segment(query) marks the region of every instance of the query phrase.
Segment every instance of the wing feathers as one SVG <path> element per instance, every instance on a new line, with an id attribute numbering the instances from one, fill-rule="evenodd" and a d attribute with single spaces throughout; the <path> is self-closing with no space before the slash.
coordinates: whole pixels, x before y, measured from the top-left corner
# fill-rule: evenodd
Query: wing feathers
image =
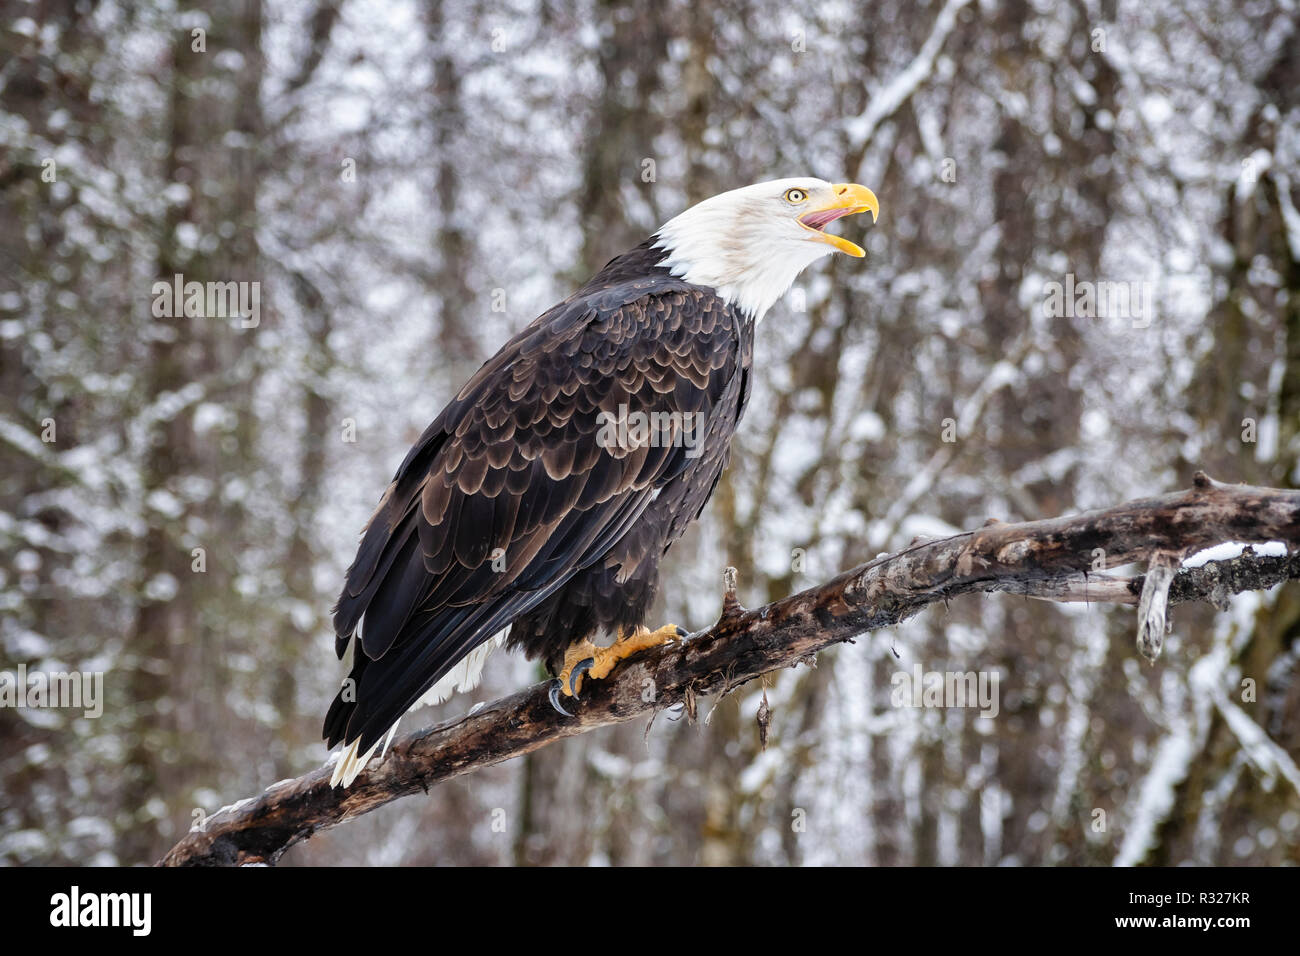
<path id="1" fill-rule="evenodd" d="M 635 524 L 661 486 L 686 465 L 677 419 L 665 441 L 624 448 L 601 439 L 601 413 L 739 415 L 717 404 L 741 365 L 740 319 L 714 293 L 659 275 L 633 291 L 628 283 L 570 299 L 536 321 L 480 369 L 411 451 L 370 522 L 336 610 L 335 625 L 342 648 L 361 623 L 362 637 L 353 662 L 356 702 L 336 700 L 326 720 L 326 737 L 367 748 L 419 697 L 474 647 L 531 610 L 582 569 L 600 560 Z"/>

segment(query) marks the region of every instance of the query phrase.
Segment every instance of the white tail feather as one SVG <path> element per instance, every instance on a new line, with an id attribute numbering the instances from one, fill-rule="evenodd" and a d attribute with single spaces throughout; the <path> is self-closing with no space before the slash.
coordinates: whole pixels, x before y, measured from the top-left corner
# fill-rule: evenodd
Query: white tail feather
<path id="1" fill-rule="evenodd" d="M 471 691 L 479 684 L 485 663 L 490 653 L 503 643 L 507 632 L 502 631 L 473 650 L 435 684 L 411 707 L 411 711 L 423 706 L 439 704 L 449 699 L 453 694 Z M 382 744 L 380 760 L 386 752 L 396 732 L 398 722 L 395 721 L 382 741 L 373 745 L 363 754 L 359 754 L 359 740 L 351 742 L 339 755 L 331 777 L 330 786 L 350 786 Z"/>

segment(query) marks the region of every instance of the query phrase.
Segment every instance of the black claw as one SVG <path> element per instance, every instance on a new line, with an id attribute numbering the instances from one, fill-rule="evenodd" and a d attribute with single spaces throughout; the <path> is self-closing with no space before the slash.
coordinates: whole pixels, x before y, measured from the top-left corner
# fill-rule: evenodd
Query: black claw
<path id="1" fill-rule="evenodd" d="M 578 677 L 591 670 L 594 665 L 594 658 L 587 658 L 575 665 L 571 672 L 569 683 L 569 687 L 572 697 L 578 698 L 578 693 L 575 684 Z"/>
<path id="2" fill-rule="evenodd" d="M 677 635 L 679 639 L 684 639 L 690 636 L 690 632 L 680 626 L 676 626 Z"/>
<path id="3" fill-rule="evenodd" d="M 548 694 L 550 703 L 555 710 L 566 716 L 573 717 L 574 715 L 568 711 L 562 706 L 559 696 L 562 686 L 561 680 L 556 679 L 551 685 Z"/>

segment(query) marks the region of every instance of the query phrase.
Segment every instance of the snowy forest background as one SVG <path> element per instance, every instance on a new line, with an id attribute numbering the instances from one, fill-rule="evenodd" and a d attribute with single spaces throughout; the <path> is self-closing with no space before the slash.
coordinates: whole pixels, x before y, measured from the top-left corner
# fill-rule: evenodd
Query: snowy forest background
<path id="1" fill-rule="evenodd" d="M 754 397 L 715 500 L 669 559 L 659 621 L 702 627 L 718 616 L 723 566 L 738 567 L 742 603 L 755 607 L 923 535 L 1066 513 L 1187 486 L 1196 467 L 1221 480 L 1297 488 L 1300 476 L 1300 18 L 1293 0 L 745 2 L 730 0 L 233 0 L 196 7 L 157 0 L 0 0 L 0 668 L 104 671 L 106 706 L 99 720 L 60 710 L 0 709 L 0 860 L 13 864 L 153 862 L 204 813 L 321 765 L 320 720 L 341 676 L 328 617 L 361 528 L 408 446 L 466 377 L 513 332 L 692 201 L 750 182 L 803 174 L 870 185 L 883 205 L 877 227 L 850 219 L 839 230 L 868 248 L 865 261 L 834 257 L 809 270 L 759 329 Z M 968 596 L 770 678 L 771 744 L 759 751 L 756 683 L 701 707 L 701 722 L 641 721 L 577 737 L 389 806 L 290 849 L 284 864 L 1273 864 L 1300 862 L 1300 585 L 1233 598 L 1230 611 L 1180 607 L 1158 665 L 1136 658 L 1133 610 Z M 150 289 L 178 272 L 193 280 L 261 282 L 261 321 L 154 317 Z M 891 706 L 891 676 L 923 669 L 998 672 L 1001 713 Z M 1046 315 L 1045 289 L 1066 278 L 1150 284 L 1150 322 Z M 498 653 L 472 700 L 489 700 L 542 678 L 537 666 Z M 467 709 L 462 698 L 404 720 L 405 731 Z"/>

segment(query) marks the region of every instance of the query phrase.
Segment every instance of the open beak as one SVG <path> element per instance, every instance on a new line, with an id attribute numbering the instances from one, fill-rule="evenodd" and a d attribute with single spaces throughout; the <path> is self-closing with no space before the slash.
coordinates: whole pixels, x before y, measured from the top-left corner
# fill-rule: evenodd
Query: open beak
<path id="1" fill-rule="evenodd" d="M 877 220 L 879 209 L 878 200 L 871 190 L 857 184 L 836 184 L 831 187 L 833 198 L 831 202 L 803 214 L 798 220 L 802 226 L 815 234 L 812 238 L 826 243 L 851 256 L 860 258 L 865 255 L 864 250 L 845 238 L 824 232 L 825 227 L 837 219 L 867 211 L 871 212 L 873 223 Z"/>

